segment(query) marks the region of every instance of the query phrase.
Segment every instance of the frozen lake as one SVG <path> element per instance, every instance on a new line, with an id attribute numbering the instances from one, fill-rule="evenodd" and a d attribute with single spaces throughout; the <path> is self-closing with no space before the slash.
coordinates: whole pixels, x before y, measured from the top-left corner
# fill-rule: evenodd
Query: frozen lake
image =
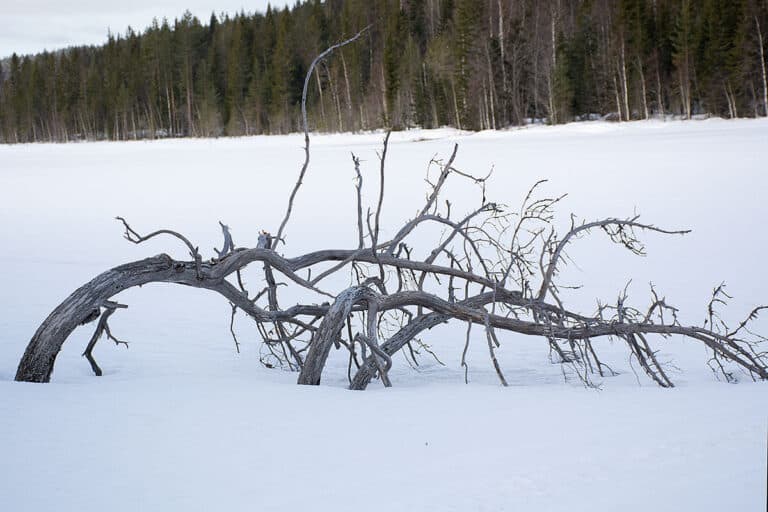
<path id="1" fill-rule="evenodd" d="M 441 326 L 424 336 L 446 366 L 431 363 L 414 372 L 400 356 L 394 358 L 391 391 L 374 382 L 366 393 L 347 392 L 344 361 L 331 361 L 319 389 L 294 386 L 296 374 L 260 367 L 252 324 L 240 317 L 242 354 L 235 353 L 229 331 L 229 304 L 203 291 L 157 285 L 118 296 L 130 309 L 116 313 L 111 323 L 117 335 L 131 342 L 129 351 L 102 340 L 95 354 L 106 375 L 96 379 L 81 354 L 93 326 L 76 331 L 59 357 L 51 385 L 12 383 L 19 357 L 39 323 L 70 292 L 110 266 L 163 252 L 187 260 L 183 246 L 162 238 L 137 247 L 124 240 L 115 215 L 125 216 L 142 233 L 166 226 L 184 233 L 209 257 L 221 242 L 218 219 L 230 225 L 237 245 L 254 246 L 261 228 L 276 232 L 303 157 L 301 135 L 209 140 L 0 146 L 0 508 L 6 510 L 290 510 L 310 506 L 318 510 L 591 510 L 607 506 L 628 510 L 756 510 L 765 505 L 767 385 L 718 383 L 706 365 L 709 356 L 699 345 L 674 339 L 656 341 L 663 357 L 677 365 L 674 390 L 660 390 L 642 374 L 636 377 L 622 348 L 601 341 L 621 375 L 605 380 L 600 392 L 564 380 L 558 365 L 549 364 L 545 341 L 505 335 L 498 355 L 512 387 L 502 390 L 481 344 L 470 355 L 470 385 L 464 385 L 460 361 L 465 329 L 457 325 Z M 711 290 L 725 280 L 732 299 L 722 316 L 735 323 L 756 305 L 768 303 L 767 269 L 768 120 L 694 122 L 587 123 L 502 132 L 462 133 L 450 129 L 393 133 L 388 156 L 383 236 L 392 235 L 423 204 L 427 164 L 435 155 L 447 159 L 455 142 L 460 145 L 455 167 L 481 175 L 494 168 L 487 197 L 516 209 L 533 182 L 548 178 L 544 193 L 569 196 L 558 206 L 558 227 L 567 228 L 572 213 L 585 220 L 642 214 L 641 220 L 664 227 L 693 229 L 685 238 L 642 233 L 649 256 L 636 258 L 597 233 L 575 242 L 561 282 L 584 287 L 563 293 L 568 306 L 592 314 L 597 300 L 612 301 L 631 279 L 629 298 L 641 308 L 649 304 L 649 282 L 681 311 L 681 323 L 702 324 Z M 381 134 L 314 136 L 310 169 L 287 232 L 287 257 L 318 249 L 356 247 L 355 196 L 350 151 L 361 157 L 367 205 L 375 202 Z M 477 205 L 479 190 L 458 182 L 447 189 L 457 213 Z M 768 334 L 768 319 L 754 325 Z"/>

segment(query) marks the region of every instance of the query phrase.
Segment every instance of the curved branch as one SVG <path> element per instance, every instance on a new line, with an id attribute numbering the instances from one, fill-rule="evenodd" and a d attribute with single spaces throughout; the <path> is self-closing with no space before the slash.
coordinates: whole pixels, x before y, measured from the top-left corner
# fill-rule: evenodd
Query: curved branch
<path id="1" fill-rule="evenodd" d="M 38 328 L 28 345 L 18 367 L 15 380 L 31 382 L 49 382 L 56 358 L 63 344 L 76 327 L 92 316 L 93 311 L 103 307 L 106 301 L 123 290 L 152 282 L 182 282 L 193 286 L 199 282 L 192 266 L 172 260 L 168 255 L 161 255 L 119 266 L 101 274 L 75 291 L 58 306 Z"/>
<path id="2" fill-rule="evenodd" d="M 278 243 L 283 240 L 283 231 L 290 217 L 292 211 L 295 198 L 303 182 L 310 160 L 310 143 L 308 121 L 306 106 L 306 101 L 308 88 L 312 73 L 316 65 L 324 58 L 329 55 L 335 50 L 355 41 L 372 26 L 368 25 L 352 37 L 336 44 L 331 46 L 321 53 L 317 55 L 310 65 L 306 74 L 303 89 L 301 107 L 304 133 L 305 143 L 305 159 L 298 178 L 290 195 L 286 213 L 281 223 L 275 238 Z"/>
<path id="3" fill-rule="evenodd" d="M 298 379 L 298 384 L 316 385 L 320 383 L 321 375 L 332 344 L 341 337 L 341 332 L 354 306 L 363 301 L 375 300 L 375 292 L 366 286 L 355 286 L 340 293 L 325 315 L 318 329 L 314 334 L 311 345 Z"/>
<path id="4" fill-rule="evenodd" d="M 556 246 L 542 280 L 541 286 L 537 295 L 537 299 L 541 301 L 546 297 L 547 292 L 550 288 L 555 271 L 563 250 L 573 237 L 581 233 L 598 227 L 605 228 L 612 226 L 620 228 L 635 228 L 652 231 L 664 234 L 688 234 L 691 230 L 665 230 L 654 226 L 636 222 L 639 216 L 632 217 L 634 218 L 624 220 L 612 218 L 583 224 L 570 230 Z M 628 243 L 621 240 L 629 249 L 636 250 L 628 245 Z"/>
<path id="5" fill-rule="evenodd" d="M 134 230 L 123 217 L 117 216 L 115 219 L 121 221 L 125 229 L 124 238 L 129 241 L 138 245 L 148 240 L 160 235 L 168 235 L 176 238 L 182 241 L 187 246 L 190 255 L 195 262 L 198 279 L 201 275 L 201 256 L 197 247 L 192 244 L 186 237 L 176 231 L 165 229 L 157 230 L 146 235 L 141 235 Z"/>

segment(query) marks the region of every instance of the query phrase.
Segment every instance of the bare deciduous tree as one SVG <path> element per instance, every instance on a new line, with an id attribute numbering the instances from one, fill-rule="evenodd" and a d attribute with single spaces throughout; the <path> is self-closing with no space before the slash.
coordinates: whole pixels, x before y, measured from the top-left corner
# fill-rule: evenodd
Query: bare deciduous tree
<path id="1" fill-rule="evenodd" d="M 177 239 L 188 249 L 191 260 L 181 262 L 163 254 L 112 268 L 79 288 L 60 304 L 38 328 L 21 359 L 16 376 L 16 381 L 49 382 L 56 358 L 64 342 L 79 325 L 98 320 L 97 327 L 84 353 L 97 376 L 101 373 L 91 351 L 104 333 L 117 344 L 125 343 L 112 336 L 107 320 L 116 310 L 126 307 L 110 299 L 126 289 L 154 282 L 181 284 L 218 293 L 232 305 L 232 315 L 240 311 L 255 321 L 268 354 L 263 363 L 298 371 L 298 384 L 319 385 L 331 348 L 347 350 L 350 389 L 364 389 L 376 376 L 388 387 L 392 356 L 404 348 L 415 365 L 418 351 L 432 352 L 418 337 L 427 330 L 450 320 L 467 323 L 467 346 L 472 325 L 485 329 L 490 361 L 502 385 L 508 384 L 495 351 L 500 345 L 498 330 L 543 338 L 555 359 L 588 386 L 596 385 L 595 378 L 614 373 L 601 359 L 596 340 L 609 337 L 625 342 L 630 358 L 660 387 L 674 386 L 652 340 L 679 335 L 703 344 L 711 351 L 711 369 L 727 381 L 736 381 L 736 368 L 754 379 L 768 379 L 768 357 L 763 347 L 767 339 L 753 333 L 748 326 L 766 306 L 759 307 L 731 330 L 716 312 L 727 297 L 722 286 L 715 289 L 709 301 L 707 319 L 703 326 L 684 326 L 677 320 L 678 311 L 652 289 L 650 305 L 642 310 L 628 304 L 625 290 L 613 304 L 602 304 L 593 315 L 569 310 L 561 300 L 558 279 L 568 246 L 590 232 L 603 231 L 614 242 L 637 254 L 645 253 L 638 232 L 681 235 L 688 231 L 666 230 L 640 221 L 637 216 L 581 222 L 572 217 L 570 230 L 559 236 L 553 226 L 554 209 L 562 197 L 540 197 L 542 181 L 533 186 L 517 211 L 487 200 L 485 187 L 489 176 L 477 177 L 454 167 L 457 145 L 447 161 L 433 160 L 430 167 L 439 170 L 421 209 L 388 240 L 381 240 L 380 219 L 385 197 L 384 182 L 389 133 L 384 141 L 379 168 L 379 190 L 375 211 L 364 214 L 361 196 L 362 182 L 359 159 L 352 155 L 356 178 L 358 245 L 355 249 L 324 249 L 289 258 L 277 251 L 310 162 L 309 131 L 305 122 L 305 160 L 276 236 L 262 230 L 256 248 L 237 247 L 228 226 L 222 223 L 223 247 L 205 261 L 197 246 L 177 231 L 163 229 L 142 235 L 120 216 L 126 239 L 137 245 L 160 235 Z M 463 216 L 455 218 L 451 202 L 440 197 L 449 178 L 469 180 L 483 191 L 478 206 Z M 281 308 L 276 274 L 316 297 L 316 302 Z M 432 224 L 445 230 L 427 253 L 420 256 L 410 241 L 417 227 Z M 240 272 L 257 262 L 263 264 L 264 290 L 247 290 Z M 348 272 L 355 285 L 341 290 L 326 290 L 321 287 L 326 278 Z M 311 74 L 318 57 L 307 73 L 303 102 Z M 320 55 L 356 39 L 360 33 Z M 461 365 L 467 370 L 465 346 Z M 239 345 L 230 319 L 235 345 Z"/>

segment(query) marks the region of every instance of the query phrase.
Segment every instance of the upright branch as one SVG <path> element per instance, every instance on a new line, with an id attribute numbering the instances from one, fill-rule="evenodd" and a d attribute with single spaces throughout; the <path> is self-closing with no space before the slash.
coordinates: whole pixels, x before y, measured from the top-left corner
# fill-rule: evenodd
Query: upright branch
<path id="1" fill-rule="evenodd" d="M 308 119 L 306 105 L 308 89 L 313 70 L 317 64 L 336 50 L 359 39 L 372 25 L 368 25 L 352 37 L 331 46 L 315 57 L 310 65 L 306 74 L 302 93 L 301 108 L 305 145 L 304 149 L 305 153 L 305 159 L 298 178 L 290 195 L 286 212 L 275 237 L 278 242 L 283 240 L 283 231 L 290 217 L 296 195 L 303 182 L 310 160 L 310 143 Z"/>
<path id="2" fill-rule="evenodd" d="M 222 230 L 224 241 L 223 248 L 220 250 L 214 248 L 218 258 L 220 259 L 225 257 L 235 250 L 234 243 L 231 234 L 229 226 L 226 225 L 219 221 Z"/>
<path id="3" fill-rule="evenodd" d="M 385 189 L 385 165 L 388 146 L 391 131 L 388 131 L 384 139 L 382 152 L 380 156 L 379 191 L 378 201 L 375 216 L 374 229 L 372 235 L 372 248 L 375 253 L 376 249 L 380 230 L 380 218 L 383 204 Z"/>
<path id="4" fill-rule="evenodd" d="M 360 169 L 360 159 L 352 153 L 352 160 L 354 165 L 355 177 L 356 200 L 357 208 L 358 249 L 363 249 L 364 245 L 364 232 L 363 225 L 362 198 L 363 178 Z"/>

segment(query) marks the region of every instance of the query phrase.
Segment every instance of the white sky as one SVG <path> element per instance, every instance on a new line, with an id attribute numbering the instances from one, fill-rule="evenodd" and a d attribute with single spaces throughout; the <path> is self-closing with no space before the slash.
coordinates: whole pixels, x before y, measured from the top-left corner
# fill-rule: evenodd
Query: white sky
<path id="1" fill-rule="evenodd" d="M 139 32 L 151 24 L 153 17 L 173 19 L 179 17 L 187 9 L 206 23 L 212 12 L 225 12 L 234 13 L 243 10 L 247 12 L 265 11 L 269 2 L 274 8 L 294 4 L 291 0 L 67 0 L 0 0 L 0 58 L 8 57 L 15 52 L 19 55 L 57 49 L 73 45 L 102 43 L 106 40 L 108 29 L 117 34 L 124 33 L 129 25 Z"/>

